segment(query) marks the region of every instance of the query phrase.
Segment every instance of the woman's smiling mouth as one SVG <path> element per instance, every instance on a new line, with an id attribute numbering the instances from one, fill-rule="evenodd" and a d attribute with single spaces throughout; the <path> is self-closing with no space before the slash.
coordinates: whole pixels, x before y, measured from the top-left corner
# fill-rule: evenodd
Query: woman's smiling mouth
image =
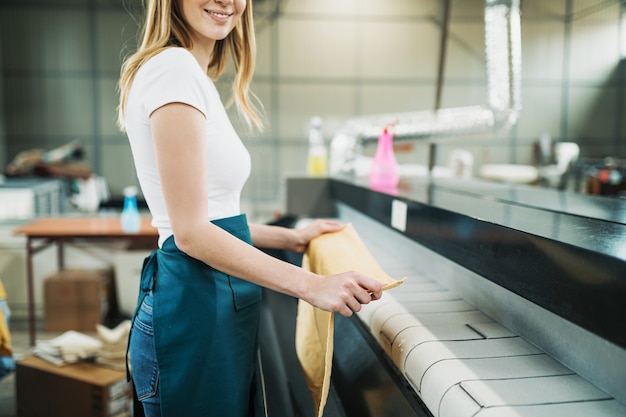
<path id="1" fill-rule="evenodd" d="M 206 12 L 213 17 L 220 19 L 227 19 L 232 16 L 232 13 L 226 13 L 208 10 L 205 9 L 205 13 Z"/>

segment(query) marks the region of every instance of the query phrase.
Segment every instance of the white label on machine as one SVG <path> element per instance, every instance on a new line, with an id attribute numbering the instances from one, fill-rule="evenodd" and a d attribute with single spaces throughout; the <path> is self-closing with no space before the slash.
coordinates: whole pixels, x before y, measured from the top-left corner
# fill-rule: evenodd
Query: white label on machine
<path id="1" fill-rule="evenodd" d="M 403 232 L 406 230 L 407 208 L 407 203 L 397 200 L 393 200 L 391 210 L 391 226 Z"/>

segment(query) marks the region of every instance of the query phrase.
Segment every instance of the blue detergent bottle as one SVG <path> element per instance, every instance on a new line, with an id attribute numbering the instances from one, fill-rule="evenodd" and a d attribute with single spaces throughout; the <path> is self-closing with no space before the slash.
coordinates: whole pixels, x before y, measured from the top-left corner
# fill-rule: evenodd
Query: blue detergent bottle
<path id="1" fill-rule="evenodd" d="M 127 233 L 136 233 L 140 230 L 141 224 L 141 218 L 137 204 L 137 187 L 133 186 L 124 187 L 123 194 L 124 192 L 124 206 L 121 215 L 121 226 L 123 231 Z"/>

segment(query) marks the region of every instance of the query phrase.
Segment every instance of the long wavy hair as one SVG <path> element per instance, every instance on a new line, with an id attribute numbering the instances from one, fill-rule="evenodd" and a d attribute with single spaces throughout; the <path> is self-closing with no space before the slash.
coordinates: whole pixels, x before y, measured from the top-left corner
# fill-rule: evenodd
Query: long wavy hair
<path id="1" fill-rule="evenodd" d="M 145 21 L 142 32 L 143 36 L 139 48 L 125 60 L 122 66 L 118 87 L 120 95 L 117 124 L 121 131 L 125 130 L 124 116 L 129 91 L 137 72 L 141 66 L 151 58 L 166 48 L 175 47 L 192 48 L 193 42 L 190 29 L 183 18 L 179 5 L 179 0 L 147 0 L 147 7 L 145 11 Z M 254 126 L 261 130 L 263 126 L 259 111 L 253 102 L 257 97 L 249 90 L 254 71 L 256 56 L 256 43 L 253 20 L 252 0 L 247 0 L 246 8 L 239 21 L 232 31 L 225 39 L 216 41 L 211 60 L 207 69 L 207 75 L 216 80 L 225 70 L 229 54 L 234 62 L 235 76 L 233 84 L 233 98 L 237 108 L 249 127 Z"/>

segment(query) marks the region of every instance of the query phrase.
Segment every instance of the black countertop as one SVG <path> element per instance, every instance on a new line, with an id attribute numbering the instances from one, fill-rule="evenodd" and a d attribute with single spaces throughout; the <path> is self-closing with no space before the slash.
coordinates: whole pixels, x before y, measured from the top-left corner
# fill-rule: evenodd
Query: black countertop
<path id="1" fill-rule="evenodd" d="M 397 191 L 385 192 L 371 190 L 366 181 L 346 178 L 334 178 L 329 182 L 332 199 L 342 202 L 391 227 L 392 201 L 401 200 L 407 207 L 406 229 L 400 233 L 495 283 L 626 349 L 626 326 L 622 322 L 626 317 L 626 199 L 599 197 L 521 185 L 509 185 L 479 181 L 422 178 L 409 181 L 403 180 Z"/>

